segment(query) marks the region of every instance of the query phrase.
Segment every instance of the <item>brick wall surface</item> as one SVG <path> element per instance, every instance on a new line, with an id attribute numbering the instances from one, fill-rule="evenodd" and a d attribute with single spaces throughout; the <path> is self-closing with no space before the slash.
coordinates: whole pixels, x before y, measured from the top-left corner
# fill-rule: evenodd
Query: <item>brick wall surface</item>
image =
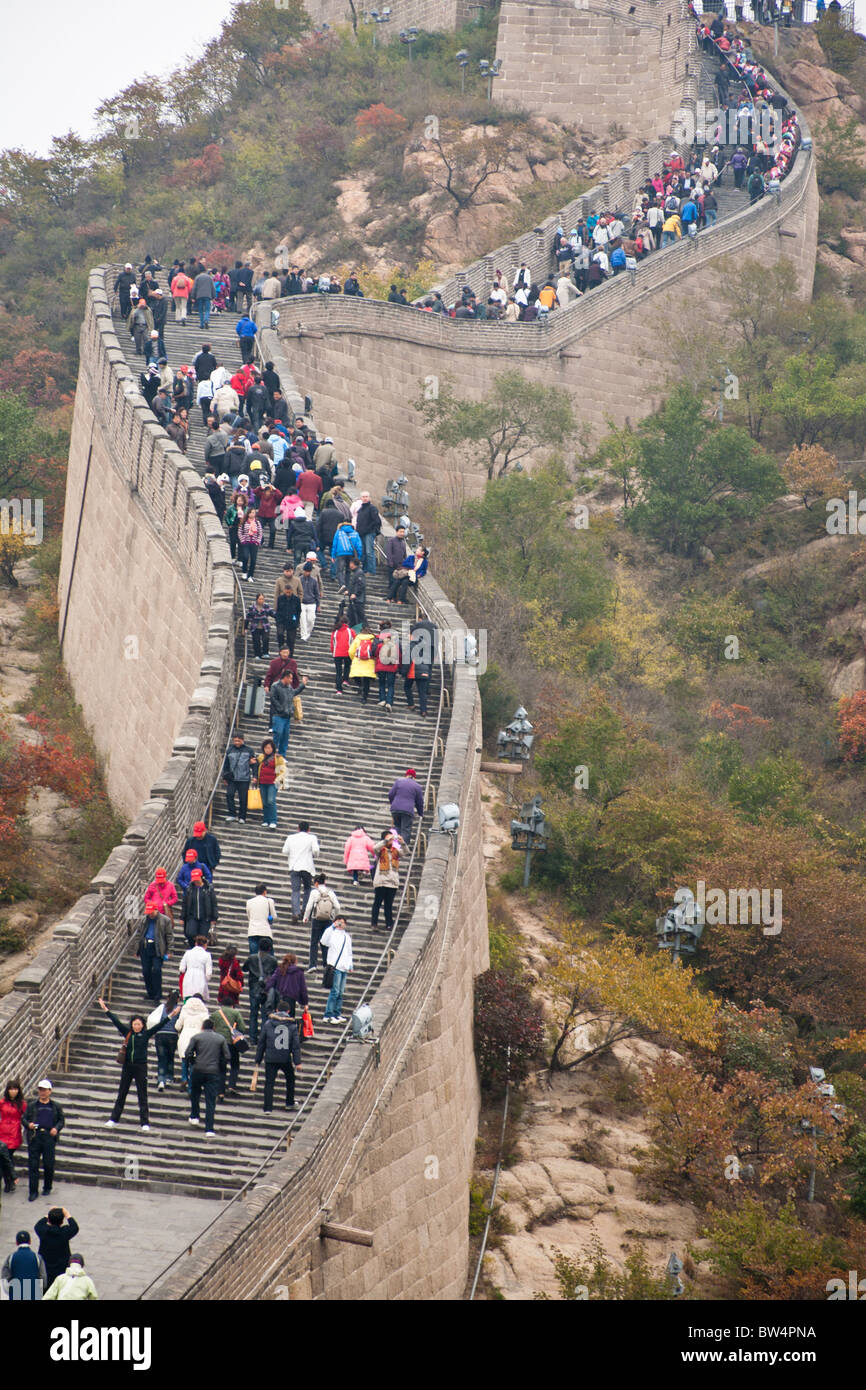
<path id="1" fill-rule="evenodd" d="M 469 0 L 390 0 L 391 18 L 388 24 L 381 26 L 380 33 L 386 41 L 396 37 L 400 29 L 413 25 L 427 31 L 455 29 L 472 17 L 468 8 Z M 315 26 L 326 22 L 333 26 L 351 22 L 351 10 L 347 0 L 305 0 L 305 8 Z M 363 24 L 363 14 L 375 8 L 381 13 L 387 5 L 357 0 L 355 6 L 360 27 L 371 27 Z"/>

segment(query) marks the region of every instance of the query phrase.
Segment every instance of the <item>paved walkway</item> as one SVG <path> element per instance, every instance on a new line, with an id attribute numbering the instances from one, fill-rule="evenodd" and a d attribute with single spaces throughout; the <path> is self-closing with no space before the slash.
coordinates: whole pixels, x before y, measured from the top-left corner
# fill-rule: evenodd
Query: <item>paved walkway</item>
<path id="1" fill-rule="evenodd" d="M 221 1201 L 184 1196 L 116 1189 L 56 1182 L 51 1196 L 29 1204 L 26 1179 L 20 1177 L 16 1192 L 3 1196 L 0 1217 L 0 1264 L 12 1250 L 18 1229 L 28 1229 L 54 1205 L 64 1206 L 76 1220 L 81 1230 L 72 1247 L 85 1257 L 87 1270 L 94 1282 L 102 1300 L 133 1300 L 169 1262 L 186 1248 L 186 1243 L 217 1215 L 224 1205 Z"/>

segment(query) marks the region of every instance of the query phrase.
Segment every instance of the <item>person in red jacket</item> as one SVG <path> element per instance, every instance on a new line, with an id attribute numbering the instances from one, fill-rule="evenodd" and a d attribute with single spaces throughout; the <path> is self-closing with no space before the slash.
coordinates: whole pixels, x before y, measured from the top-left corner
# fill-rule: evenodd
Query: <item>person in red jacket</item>
<path id="1" fill-rule="evenodd" d="M 347 622 L 343 604 L 341 604 L 337 614 L 331 636 L 331 651 L 335 666 L 335 685 L 337 693 L 342 694 L 346 682 L 349 678 L 351 663 L 349 647 L 356 634 Z"/>
<path id="2" fill-rule="evenodd" d="M 280 647 L 279 655 L 270 662 L 264 681 L 264 688 L 269 691 L 273 683 L 280 680 L 285 671 L 291 675 L 292 691 L 296 693 L 307 683 L 307 676 L 299 677 L 297 665 L 287 646 Z"/>
<path id="3" fill-rule="evenodd" d="M 391 623 L 387 620 L 382 620 L 373 649 L 375 657 L 375 670 L 378 677 L 379 689 L 379 706 L 386 708 L 387 712 L 392 712 L 396 677 L 401 657 L 399 636 L 393 631 Z"/>
<path id="4" fill-rule="evenodd" d="M 0 1169 L 3 1179 L 3 1190 L 7 1193 L 12 1192 L 17 1184 L 14 1174 L 14 1154 L 22 1145 L 22 1123 L 24 1108 L 24 1098 L 20 1082 L 17 1078 L 13 1078 L 6 1085 L 0 1104 Z"/>
<path id="5" fill-rule="evenodd" d="M 309 518 L 317 507 L 323 488 L 322 478 L 312 469 L 308 467 L 297 477 L 297 491 Z"/>
<path id="6" fill-rule="evenodd" d="M 240 400 L 243 401 L 249 382 L 249 380 L 243 372 L 239 370 L 230 378 L 230 384 L 237 394 Z"/>
<path id="7" fill-rule="evenodd" d="M 269 482 L 255 488 L 254 492 L 258 503 L 258 516 L 263 528 L 267 529 L 269 537 L 268 548 L 273 549 L 275 544 L 276 517 L 283 494 Z"/>
<path id="8" fill-rule="evenodd" d="M 145 890 L 145 911 L 151 903 L 156 905 L 159 912 L 168 916 L 174 926 L 174 919 L 173 909 L 178 900 L 178 894 L 174 883 L 169 880 L 165 867 L 157 867 L 154 879 Z"/>

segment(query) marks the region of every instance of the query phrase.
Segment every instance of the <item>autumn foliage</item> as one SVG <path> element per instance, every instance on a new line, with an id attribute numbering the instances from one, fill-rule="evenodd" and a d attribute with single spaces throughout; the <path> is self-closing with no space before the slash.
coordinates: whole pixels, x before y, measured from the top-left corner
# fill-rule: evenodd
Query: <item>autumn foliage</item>
<path id="1" fill-rule="evenodd" d="M 366 139 L 373 137 L 388 137 L 400 135 L 408 129 L 408 120 L 381 102 L 372 105 L 365 110 L 358 113 L 355 118 L 356 130 L 359 138 Z"/>
<path id="2" fill-rule="evenodd" d="M 866 755 L 866 689 L 840 699 L 837 714 L 837 725 L 839 732 L 839 745 L 845 761 L 849 762 L 862 760 Z"/>

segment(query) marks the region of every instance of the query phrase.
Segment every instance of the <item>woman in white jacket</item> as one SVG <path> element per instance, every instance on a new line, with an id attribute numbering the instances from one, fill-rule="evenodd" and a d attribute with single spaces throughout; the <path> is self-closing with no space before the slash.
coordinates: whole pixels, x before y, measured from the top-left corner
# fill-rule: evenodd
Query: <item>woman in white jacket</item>
<path id="1" fill-rule="evenodd" d="M 207 938 L 203 936 L 196 936 L 194 946 L 186 951 L 180 962 L 180 973 L 183 977 L 182 996 L 185 1002 L 191 995 L 199 994 L 205 1002 L 209 999 L 209 991 L 208 982 L 211 977 L 213 968 L 212 956 L 207 949 Z"/>
<path id="2" fill-rule="evenodd" d="M 175 1025 L 176 1029 L 180 1035 L 178 1043 L 178 1051 L 182 1060 L 181 1081 L 181 1090 L 187 1090 L 189 1082 L 188 1066 L 186 1054 L 193 1037 L 200 1031 L 205 1020 L 210 1017 L 210 1012 L 200 994 L 194 994 L 185 1001 Z"/>

